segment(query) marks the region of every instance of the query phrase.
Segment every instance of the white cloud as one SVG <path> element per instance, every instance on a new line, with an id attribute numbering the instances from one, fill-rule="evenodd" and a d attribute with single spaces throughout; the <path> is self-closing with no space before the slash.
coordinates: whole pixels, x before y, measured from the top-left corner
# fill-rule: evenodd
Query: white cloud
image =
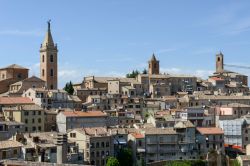
<path id="1" fill-rule="evenodd" d="M 174 48 L 167 48 L 165 49 L 161 49 L 155 52 L 156 54 L 160 54 L 170 52 L 176 51 L 176 49 Z"/>
<path id="2" fill-rule="evenodd" d="M 162 68 L 160 69 L 161 73 L 176 74 L 185 74 L 194 76 L 204 78 L 202 79 L 207 79 L 209 75 L 212 75 L 214 71 L 210 70 L 208 70 L 198 69 L 193 71 L 189 70 L 185 70 L 180 68 Z"/>
<path id="3" fill-rule="evenodd" d="M 40 30 L 36 30 L 24 31 L 16 29 L 17 30 L 0 30 L 0 35 L 4 35 L 19 36 L 40 36 L 38 37 L 43 36 L 43 33 L 45 33 Z"/>

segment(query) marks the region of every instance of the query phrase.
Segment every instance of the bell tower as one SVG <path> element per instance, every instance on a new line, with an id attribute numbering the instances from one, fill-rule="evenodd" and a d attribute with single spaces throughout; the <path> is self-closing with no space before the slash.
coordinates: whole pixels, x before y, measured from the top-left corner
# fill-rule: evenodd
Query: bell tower
<path id="1" fill-rule="evenodd" d="M 224 58 L 223 60 L 224 55 L 220 52 L 220 53 L 216 55 L 216 73 L 219 73 L 223 72 L 224 68 Z"/>
<path id="2" fill-rule="evenodd" d="M 148 63 L 149 65 L 148 66 L 148 70 L 149 74 L 159 74 L 159 62 L 156 58 L 154 54 L 153 54 L 151 59 Z"/>
<path id="3" fill-rule="evenodd" d="M 46 82 L 46 88 L 49 89 L 57 89 L 58 83 L 58 71 L 57 60 L 58 62 L 57 55 L 58 51 L 57 46 L 58 45 L 54 44 L 53 39 L 51 34 L 50 23 L 51 22 L 50 20 L 46 23 L 48 24 L 48 28 L 43 42 L 41 45 L 40 50 L 40 78 Z"/>

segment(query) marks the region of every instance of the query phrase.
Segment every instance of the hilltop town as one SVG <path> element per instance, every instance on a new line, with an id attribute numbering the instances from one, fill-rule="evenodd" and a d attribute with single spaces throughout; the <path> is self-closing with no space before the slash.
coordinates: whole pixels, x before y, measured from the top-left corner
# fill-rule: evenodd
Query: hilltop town
<path id="1" fill-rule="evenodd" d="M 183 161 L 211 163 L 217 165 L 226 165 L 235 161 L 243 165 L 250 165 L 250 96 L 248 84 L 248 76 L 232 71 L 226 70 L 224 64 L 224 56 L 220 51 L 210 63 L 215 63 L 215 72 L 205 80 L 196 76 L 161 73 L 160 68 L 160 61 L 154 53 L 148 61 L 148 69 L 141 73 L 137 72 L 125 77 L 110 77 L 86 76 L 78 83 L 69 84 L 72 90 L 58 88 L 58 50 L 52 36 L 50 22 L 48 22 L 47 32 L 40 48 L 40 76 L 30 76 L 29 69 L 18 64 L 7 65 L 0 69 L 0 162 L 4 165 L 51 165 L 55 164 L 62 165 L 88 165 L 105 166 L 110 159 L 118 160 L 121 166 L 126 165 L 136 166 L 153 165 L 164 165 L 168 162 Z"/>

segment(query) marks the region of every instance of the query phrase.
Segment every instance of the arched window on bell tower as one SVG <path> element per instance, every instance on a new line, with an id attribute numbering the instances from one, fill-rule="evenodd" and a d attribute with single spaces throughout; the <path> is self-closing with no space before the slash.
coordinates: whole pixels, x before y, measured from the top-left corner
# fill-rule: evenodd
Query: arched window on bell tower
<path id="1" fill-rule="evenodd" d="M 42 76 L 46 75 L 45 74 L 45 72 L 43 68 L 42 70 Z"/>
<path id="2" fill-rule="evenodd" d="M 50 76 L 53 77 L 54 76 L 54 72 L 52 68 L 50 71 Z"/>
<path id="3" fill-rule="evenodd" d="M 42 62 L 46 61 L 45 60 L 45 58 L 43 54 L 42 56 Z"/>
<path id="4" fill-rule="evenodd" d="M 50 62 L 54 62 L 54 60 L 53 55 L 50 55 Z"/>

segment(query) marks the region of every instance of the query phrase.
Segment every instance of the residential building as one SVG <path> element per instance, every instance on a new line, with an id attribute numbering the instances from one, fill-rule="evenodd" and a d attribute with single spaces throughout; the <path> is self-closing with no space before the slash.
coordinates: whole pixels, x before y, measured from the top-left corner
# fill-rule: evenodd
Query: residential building
<path id="1" fill-rule="evenodd" d="M 28 69 L 16 64 L 13 64 L 11 65 L 0 69 L 0 94 L 3 93 L 7 92 L 9 90 L 9 86 L 14 83 L 25 79 L 28 78 L 28 73 L 29 69 Z"/>
<path id="2" fill-rule="evenodd" d="M 45 86 L 45 81 L 44 81 L 39 78 L 35 76 L 33 76 L 28 78 L 27 78 L 23 80 L 17 82 L 13 84 L 11 84 L 9 90 L 10 96 L 22 96 L 23 93 L 30 88 L 44 88 Z"/>
<path id="3" fill-rule="evenodd" d="M 57 116 L 57 123 L 58 131 L 64 133 L 66 133 L 68 129 L 80 128 L 85 127 L 102 127 L 106 126 L 107 121 L 106 123 L 107 116 L 106 114 L 100 111 L 85 111 L 87 112 L 82 111 L 64 110 L 66 111 L 61 111 Z"/>
<path id="4" fill-rule="evenodd" d="M 94 127 L 88 128 L 90 127 L 86 127 L 82 128 L 74 129 L 68 132 L 68 138 L 72 141 L 76 142 L 79 146 L 80 151 L 84 152 L 84 158 L 85 164 L 89 164 L 99 166 L 105 166 L 106 164 L 107 158 L 110 156 L 114 156 L 114 152 L 113 141 L 112 137 L 108 131 L 105 127 Z"/>
<path id="5" fill-rule="evenodd" d="M 45 110 L 40 107 L 36 105 L 19 105 L 21 106 L 11 107 L 7 107 L 3 108 L 4 115 L 6 120 L 9 121 L 14 121 L 24 123 L 24 131 L 27 132 L 31 132 L 44 131 L 44 114 Z"/>
<path id="6" fill-rule="evenodd" d="M 207 153 L 212 150 L 214 150 L 220 154 L 225 154 L 224 143 L 224 132 L 222 129 L 214 127 L 197 127 L 197 138 L 196 142 L 198 146 L 198 150 L 199 150 L 202 155 L 203 153 L 203 158 L 206 158 Z"/>
<path id="7" fill-rule="evenodd" d="M 19 122 L 13 121 L 0 121 L 0 141 L 7 140 L 14 136 L 17 133 L 23 133 L 25 130 L 24 124 Z"/>
<path id="8" fill-rule="evenodd" d="M 29 161 L 37 161 L 41 162 L 58 163 L 61 157 L 60 155 L 63 155 L 64 161 L 63 163 L 76 164 L 83 164 L 83 154 L 79 152 L 79 149 L 76 143 L 68 140 L 67 137 L 62 140 L 61 135 L 60 133 L 54 132 L 40 132 L 38 133 L 27 133 L 23 135 L 23 139 L 20 141 L 24 143 L 24 144 L 23 148 L 22 148 L 24 160 Z M 65 150 L 60 149 L 60 141 L 63 141 Z"/>
<path id="9" fill-rule="evenodd" d="M 23 145 L 20 143 L 16 141 L 12 140 L 7 140 L 3 141 L 0 141 L 0 162 L 1 160 L 10 159 L 22 159 L 22 153 L 21 149 Z"/>
<path id="10" fill-rule="evenodd" d="M 30 98 L 35 104 L 36 104 L 43 108 L 49 109 L 54 108 L 54 109 L 67 108 L 75 109 L 77 110 L 81 110 L 81 100 L 76 96 L 71 96 L 64 90 L 50 90 L 42 88 L 30 88 L 21 96 Z"/>

